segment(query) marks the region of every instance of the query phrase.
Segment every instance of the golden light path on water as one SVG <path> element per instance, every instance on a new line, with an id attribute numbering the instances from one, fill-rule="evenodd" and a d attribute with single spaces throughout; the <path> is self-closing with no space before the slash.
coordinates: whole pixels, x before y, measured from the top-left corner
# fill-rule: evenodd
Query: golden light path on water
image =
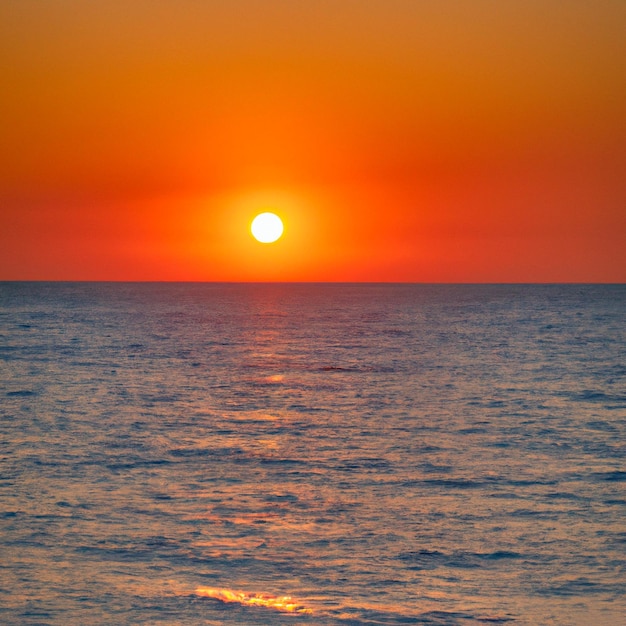
<path id="1" fill-rule="evenodd" d="M 292 613 L 312 613 L 312 610 L 303 606 L 289 596 L 278 596 L 262 593 L 251 593 L 243 591 L 236 591 L 224 588 L 215 588 L 201 587 L 195 590 L 196 595 L 213 598 L 225 603 L 236 603 L 248 606 L 260 606 L 274 609 L 278 611 Z"/>

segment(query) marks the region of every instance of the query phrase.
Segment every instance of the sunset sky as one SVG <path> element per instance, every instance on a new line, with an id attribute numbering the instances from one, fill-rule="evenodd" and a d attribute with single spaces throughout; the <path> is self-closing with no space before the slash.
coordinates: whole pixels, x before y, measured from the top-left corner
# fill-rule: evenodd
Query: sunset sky
<path id="1" fill-rule="evenodd" d="M 626 4 L 623 0 L 212 0 L 108 0 L 104 2 L 3 0 L 0 13 L 0 280 L 404 281 L 417 282 L 625 282 L 626 278 Z M 251 218 L 268 209 L 282 216 L 285 235 L 275 244 L 259 244 L 249 234 Z"/>

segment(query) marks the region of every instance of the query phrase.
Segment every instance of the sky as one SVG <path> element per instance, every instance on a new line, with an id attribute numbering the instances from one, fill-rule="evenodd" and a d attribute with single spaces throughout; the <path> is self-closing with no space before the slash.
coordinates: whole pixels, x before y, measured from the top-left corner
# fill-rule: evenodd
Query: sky
<path id="1" fill-rule="evenodd" d="M 109 0 L 100 3 L 81 0 L 4 0 L 0 10 L 0 280 L 511 282 L 626 282 L 626 3 L 622 0 Z M 270 210 L 282 217 L 286 232 L 275 244 L 260 244 L 248 229 L 255 214 Z"/>

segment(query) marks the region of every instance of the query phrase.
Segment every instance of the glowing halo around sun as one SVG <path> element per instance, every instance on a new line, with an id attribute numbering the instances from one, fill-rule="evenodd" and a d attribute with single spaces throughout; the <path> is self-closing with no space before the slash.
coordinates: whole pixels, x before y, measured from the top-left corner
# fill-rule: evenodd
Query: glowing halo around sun
<path id="1" fill-rule="evenodd" d="M 251 223 L 251 230 L 252 234 L 256 240 L 262 243 L 272 243 L 278 240 L 283 233 L 283 224 L 281 219 L 276 214 L 269 212 L 265 212 L 256 216 Z"/>

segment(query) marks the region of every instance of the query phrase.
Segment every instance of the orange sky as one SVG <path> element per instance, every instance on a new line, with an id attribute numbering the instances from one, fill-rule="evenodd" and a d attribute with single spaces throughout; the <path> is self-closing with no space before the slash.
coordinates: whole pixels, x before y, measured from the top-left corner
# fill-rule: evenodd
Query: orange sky
<path id="1" fill-rule="evenodd" d="M 85 280 L 246 280 L 478 282 L 626 282 L 626 3 L 622 0 L 455 0 L 304 0 L 152 1 L 19 0 L 0 4 L 0 279 Z M 285 235 L 277 244 L 261 245 L 249 236 L 249 223 L 256 213 L 270 209 L 284 217 Z"/>

